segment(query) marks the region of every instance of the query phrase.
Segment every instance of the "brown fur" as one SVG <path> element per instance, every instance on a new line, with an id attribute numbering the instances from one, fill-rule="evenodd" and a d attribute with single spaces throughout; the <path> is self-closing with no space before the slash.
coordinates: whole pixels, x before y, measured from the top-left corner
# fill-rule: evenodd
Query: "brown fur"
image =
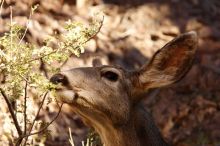
<path id="1" fill-rule="evenodd" d="M 170 42 L 157 52 L 155 53 L 150 62 L 137 71 L 129 72 L 119 67 L 107 66 L 102 66 L 83 68 L 78 68 L 64 71 L 59 74 L 55 75 L 51 78 L 51 82 L 61 85 L 56 92 L 58 98 L 63 102 L 67 103 L 75 109 L 76 113 L 82 117 L 83 121 L 96 130 L 100 136 L 103 143 L 107 146 L 167 146 L 166 142 L 162 138 L 159 131 L 150 115 L 142 105 L 140 96 L 139 95 L 146 90 L 171 84 L 183 77 L 189 69 L 192 63 L 197 46 L 197 36 L 193 31 L 179 36 Z"/>

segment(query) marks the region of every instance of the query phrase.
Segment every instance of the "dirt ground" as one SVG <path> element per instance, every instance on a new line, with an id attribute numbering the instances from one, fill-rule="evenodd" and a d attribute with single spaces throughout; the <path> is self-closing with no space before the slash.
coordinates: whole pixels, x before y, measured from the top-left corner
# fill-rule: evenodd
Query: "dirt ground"
<path id="1" fill-rule="evenodd" d="M 166 140 L 171 144 L 177 146 L 220 146 L 220 0 L 187 0 L 183 1 L 179 0 L 91 0 L 81 6 L 76 4 L 75 0 L 6 0 L 2 14 L 3 20 L 0 27 L 0 35 L 7 31 L 8 27 L 7 23 L 10 19 L 10 11 L 9 6 L 13 5 L 13 19 L 19 23 L 25 26 L 30 10 L 30 5 L 39 4 L 39 7 L 33 16 L 30 28 L 25 39 L 36 44 L 41 45 L 45 36 L 54 32 L 61 32 L 61 26 L 69 19 L 85 22 L 88 22 L 90 14 L 95 11 L 102 11 L 105 15 L 104 24 L 99 34 L 87 44 L 86 51 L 80 58 L 73 56 L 69 59 L 64 67 L 76 67 L 91 66 L 93 57 L 99 58 L 104 64 L 118 65 L 128 69 L 135 69 L 140 67 L 145 64 L 155 51 L 159 49 L 178 34 L 192 30 L 197 31 L 199 38 L 199 44 L 198 49 L 194 63 L 188 74 L 179 82 L 171 86 L 160 89 L 151 90 L 146 96 L 145 105 L 151 112 L 157 124 Z M 80 145 L 88 130 L 68 106 L 65 106 L 60 118 L 51 126 L 52 136 L 47 140 L 46 145 L 56 146 L 63 145 L 69 145 L 68 127 L 72 127 L 72 134 L 75 140 L 76 145 Z M 47 120 L 54 115 L 57 110 L 53 108 L 42 113 L 42 117 Z"/>

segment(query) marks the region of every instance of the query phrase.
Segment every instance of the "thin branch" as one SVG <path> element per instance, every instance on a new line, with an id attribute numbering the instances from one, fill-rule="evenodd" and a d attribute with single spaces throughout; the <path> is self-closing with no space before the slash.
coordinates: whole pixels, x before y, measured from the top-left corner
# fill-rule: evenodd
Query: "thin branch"
<path id="1" fill-rule="evenodd" d="M 74 144 L 72 136 L 71 128 L 69 126 L 69 137 L 70 135 L 69 141 L 71 145 L 72 146 L 74 146 Z"/>
<path id="2" fill-rule="evenodd" d="M 33 13 L 31 8 L 31 11 L 29 15 L 28 19 L 26 23 L 26 27 L 23 35 L 21 39 L 20 40 L 18 45 L 20 45 L 24 38 L 26 34 L 29 27 L 29 24 Z"/>
<path id="3" fill-rule="evenodd" d="M 28 80 L 28 78 L 27 80 L 24 76 L 19 73 L 17 74 L 28 84 L 30 84 Z"/>
<path id="4" fill-rule="evenodd" d="M 57 53 L 55 52 L 59 49 L 55 49 L 55 50 L 47 54 L 45 54 L 41 56 L 34 58 L 26 62 L 28 63 L 38 60 L 42 59 L 47 56 L 52 55 L 50 54 Z"/>
<path id="5" fill-rule="evenodd" d="M 26 137 L 30 137 L 28 136 L 39 134 L 43 132 L 56 120 L 61 112 L 63 104 L 61 104 L 61 107 L 60 105 L 59 110 L 56 116 L 44 127 L 38 131 L 36 132 L 31 133 L 27 135 L 24 135 L 23 138 Z"/>
<path id="6" fill-rule="evenodd" d="M 39 107 L 39 108 L 35 117 L 32 123 L 27 135 L 28 135 L 30 134 L 37 119 L 39 115 L 40 111 L 41 110 L 45 100 L 48 93 L 47 91 L 44 95 Z M 28 136 L 25 138 L 24 145 L 25 146 L 29 136 Z"/>
<path id="7" fill-rule="evenodd" d="M 24 116 L 24 136 L 26 134 L 27 128 L 27 112 L 26 114 L 27 110 L 27 90 L 28 84 L 29 83 L 25 82 L 24 96 L 24 114 L 23 112 Z"/>
<path id="8" fill-rule="evenodd" d="M 11 115 L 15 126 L 18 134 L 20 138 L 22 135 L 22 131 L 18 123 L 17 119 L 13 110 L 13 108 L 10 101 L 9 100 L 3 89 L 0 88 L 1 95 L 3 96 L 5 101 L 6 101 L 7 106 Z"/>
<path id="9" fill-rule="evenodd" d="M 28 83 L 26 80 L 25 84 L 24 93 L 24 113 L 23 111 L 24 119 L 24 130 L 23 134 L 25 135 L 27 130 L 27 116 L 26 112 L 27 106 L 27 89 Z M 16 143 L 16 146 L 20 146 L 21 142 L 22 144 L 23 137 L 24 136 L 20 137 L 19 137 Z"/>
<path id="10" fill-rule="evenodd" d="M 101 23 L 98 29 L 95 34 L 94 33 L 91 37 L 90 35 L 90 39 L 89 37 L 85 42 L 81 43 L 84 44 L 86 43 L 95 37 L 100 31 L 103 25 L 104 19 L 104 15 L 101 21 Z"/>
<path id="11" fill-rule="evenodd" d="M 101 23 L 97 31 L 85 41 L 80 44 L 85 44 L 86 43 L 95 37 L 100 31 L 103 25 L 104 19 L 104 15 L 101 21 Z M 45 57 L 57 52 L 58 50 L 59 49 L 55 49 L 55 50 L 47 54 L 45 54 L 41 56 L 34 58 L 28 61 L 28 63 L 38 60 L 43 59 Z M 67 46 L 63 49 L 70 47 L 71 46 Z"/>
<path id="12" fill-rule="evenodd" d="M 0 8 L 0 18 L 2 22 L 2 13 L 3 5 L 5 0 L 2 0 Z"/>
<path id="13" fill-rule="evenodd" d="M 13 15 L 12 6 L 10 6 L 10 28 L 11 26 L 10 30 L 10 34 L 11 44 L 10 48 L 11 47 L 10 49 L 12 50 L 12 38 L 13 40 L 12 35 L 12 31 L 13 19 Z"/>

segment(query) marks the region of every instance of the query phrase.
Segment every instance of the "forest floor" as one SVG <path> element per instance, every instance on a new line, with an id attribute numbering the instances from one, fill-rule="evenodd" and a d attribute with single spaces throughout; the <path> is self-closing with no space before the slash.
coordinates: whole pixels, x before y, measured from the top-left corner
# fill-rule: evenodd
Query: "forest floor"
<path id="1" fill-rule="evenodd" d="M 26 40 L 40 46 L 47 34 L 51 34 L 55 32 L 60 32 L 63 25 L 70 19 L 87 23 L 89 19 L 90 14 L 95 11 L 102 11 L 105 15 L 103 26 L 99 34 L 87 44 L 85 53 L 79 58 L 72 56 L 66 64 L 66 67 L 75 67 L 92 66 L 92 58 L 98 58 L 105 64 L 118 65 L 128 69 L 135 69 L 140 67 L 147 62 L 150 57 L 159 49 L 169 41 L 176 36 L 187 31 L 194 30 L 198 33 L 199 39 L 199 44 L 198 49 L 194 63 L 188 74 L 179 82 L 171 86 L 160 89 L 151 90 L 146 96 L 145 105 L 151 112 L 157 124 L 166 140 L 171 144 L 178 146 L 220 146 L 220 0 L 187 0 L 183 1 L 177 0 L 98 0 L 92 0 L 82 7 L 77 8 L 74 0 L 31 0 L 6 0 L 2 14 L 3 21 L 1 22 L 0 35 L 9 30 L 7 24 L 10 20 L 10 12 L 9 5 L 13 5 L 13 20 L 25 26 L 30 10 L 30 5 L 35 4 L 39 4 L 38 8 L 32 17 L 32 21 L 26 37 Z M 63 111 L 58 119 L 51 127 L 51 137 L 47 140 L 46 145 L 56 146 L 69 145 L 68 127 L 71 127 L 73 136 L 77 146 L 84 139 L 88 130 L 68 106 L 65 106 Z M 55 113 L 57 109 L 50 109 L 41 114 L 47 120 L 51 118 Z"/>

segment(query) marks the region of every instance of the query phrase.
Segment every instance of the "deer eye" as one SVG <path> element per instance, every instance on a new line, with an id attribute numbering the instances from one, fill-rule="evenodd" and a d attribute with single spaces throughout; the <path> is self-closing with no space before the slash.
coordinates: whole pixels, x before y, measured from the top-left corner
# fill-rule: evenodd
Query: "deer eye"
<path id="1" fill-rule="evenodd" d="M 101 73 L 101 76 L 109 80 L 110 81 L 114 82 L 118 80 L 119 75 L 116 73 L 111 71 L 108 71 Z"/>

